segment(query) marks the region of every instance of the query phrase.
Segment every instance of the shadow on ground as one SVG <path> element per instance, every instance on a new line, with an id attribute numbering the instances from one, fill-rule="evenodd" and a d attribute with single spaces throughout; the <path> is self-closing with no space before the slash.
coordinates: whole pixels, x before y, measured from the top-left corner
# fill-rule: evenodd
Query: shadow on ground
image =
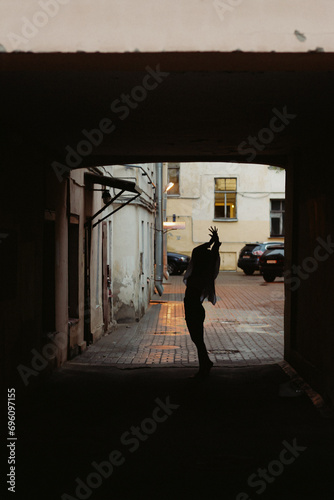
<path id="1" fill-rule="evenodd" d="M 286 499 L 329 499 L 333 497 L 332 473 L 333 469 L 332 422 L 321 415 L 306 395 L 293 398 L 279 398 L 279 386 L 289 379 L 278 365 L 247 368 L 214 368 L 210 379 L 200 382 L 190 378 L 195 370 L 187 368 L 151 368 L 124 370 L 103 367 L 63 368 L 33 388 L 29 387 L 17 396 L 18 413 L 17 418 L 17 499 L 101 499 L 105 500 L 207 498 L 211 500 Z"/>

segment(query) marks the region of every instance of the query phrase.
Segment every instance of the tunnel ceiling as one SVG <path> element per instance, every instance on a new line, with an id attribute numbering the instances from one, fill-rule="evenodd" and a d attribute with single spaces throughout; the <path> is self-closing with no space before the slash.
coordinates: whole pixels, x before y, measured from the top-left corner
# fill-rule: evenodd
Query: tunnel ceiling
<path id="1" fill-rule="evenodd" d="M 227 54 L 212 53 L 182 54 L 1 54 L 3 157 L 7 164 L 18 158 L 43 158 L 47 165 L 55 161 L 64 164 L 69 150 L 79 152 L 77 157 L 71 157 L 72 167 L 78 167 L 130 162 L 171 161 L 250 161 L 249 136 L 256 138 L 256 162 L 281 164 L 287 156 L 307 142 L 321 140 L 326 136 L 331 140 L 334 105 L 333 86 L 334 54 L 315 53 L 303 54 L 248 54 L 236 52 Z M 90 131 L 101 128 L 103 132 L 90 135 Z"/>

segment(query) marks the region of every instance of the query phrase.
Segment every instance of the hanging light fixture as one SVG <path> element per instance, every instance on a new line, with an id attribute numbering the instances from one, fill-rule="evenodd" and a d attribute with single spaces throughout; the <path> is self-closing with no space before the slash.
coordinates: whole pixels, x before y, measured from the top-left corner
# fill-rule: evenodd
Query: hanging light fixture
<path id="1" fill-rule="evenodd" d="M 174 185 L 174 184 L 173 182 L 169 182 L 165 188 L 164 192 L 168 192 Z"/>
<path id="2" fill-rule="evenodd" d="M 108 204 L 111 200 L 112 199 L 111 196 L 110 191 L 108 189 L 104 189 L 106 190 L 103 190 L 102 197 L 104 204 Z"/>

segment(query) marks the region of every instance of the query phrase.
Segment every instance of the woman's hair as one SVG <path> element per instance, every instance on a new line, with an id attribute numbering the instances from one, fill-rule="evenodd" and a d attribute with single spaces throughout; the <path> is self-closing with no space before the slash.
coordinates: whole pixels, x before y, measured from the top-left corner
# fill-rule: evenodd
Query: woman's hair
<path id="1" fill-rule="evenodd" d="M 207 267 L 210 261 L 210 252 L 207 247 L 200 246 L 200 247 L 195 247 L 192 253 L 191 259 L 193 262 L 194 269 L 195 271 L 197 266 L 201 266 L 204 270 Z"/>

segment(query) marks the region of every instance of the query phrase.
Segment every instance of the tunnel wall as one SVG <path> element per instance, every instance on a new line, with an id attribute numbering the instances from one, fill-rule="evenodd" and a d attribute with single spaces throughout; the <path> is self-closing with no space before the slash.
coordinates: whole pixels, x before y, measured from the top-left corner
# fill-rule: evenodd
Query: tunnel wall
<path id="1" fill-rule="evenodd" d="M 331 405 L 334 400 L 334 354 L 333 327 L 334 319 L 333 296 L 334 270 L 334 201 L 333 197 L 334 165 L 333 151 L 329 148 L 330 142 L 322 142 L 321 138 L 315 136 L 312 149 L 305 144 L 294 157 L 292 168 L 288 169 L 287 195 L 290 213 L 289 220 L 288 250 L 285 283 L 286 290 L 285 341 L 285 357 L 312 386 L 319 391 Z"/>
<path id="2" fill-rule="evenodd" d="M 298 133 L 292 135 L 288 145 L 292 148 L 288 187 L 291 208 L 288 259 L 288 265 L 293 272 L 286 286 L 287 292 L 285 330 L 285 358 L 328 399 L 334 400 L 333 379 L 333 262 L 330 246 L 327 259 L 322 249 L 315 254 L 316 248 L 320 245 L 319 238 L 326 243 L 333 233 L 333 154 L 331 150 L 332 138 L 332 76 L 329 71 L 325 77 L 319 73 L 312 76 L 309 94 L 300 94 L 302 98 L 298 108 L 304 111 L 298 126 Z M 25 85 L 21 85 L 21 93 L 25 97 L 24 90 L 28 81 L 36 92 L 28 94 L 23 107 L 18 97 L 17 86 L 7 97 L 12 118 L 6 131 L 11 140 L 5 143 L 2 167 L 1 208 L 2 234 L 12 231 L 15 235 L 13 244 L 18 256 L 13 279 L 20 279 L 17 294 L 10 293 L 1 303 L 1 330 L 7 332 L 6 347 L 8 353 L 7 360 L 16 359 L 26 346 L 38 346 L 41 341 L 39 335 L 42 318 L 42 276 L 39 264 L 42 254 L 42 229 L 45 204 L 42 200 L 44 179 L 40 160 L 30 156 L 41 151 L 42 141 L 31 142 L 31 128 L 39 141 L 43 131 L 55 118 L 48 111 L 46 120 L 44 114 L 36 114 L 36 107 L 46 89 L 40 88 L 37 72 L 31 79 L 24 73 Z M 32 55 L 37 66 L 41 65 L 41 59 L 35 54 L 3 54 L 8 58 L 13 58 L 13 66 L 20 84 L 23 80 L 20 64 L 25 60 L 25 64 L 30 65 Z M 159 129 L 159 135 L 153 137 L 158 146 L 155 155 L 164 156 L 167 146 L 161 139 L 168 130 Z M 331 68 L 331 54 L 305 54 L 308 59 L 319 61 Z M 148 145 L 144 144 L 139 152 L 132 153 L 146 155 L 147 161 L 153 161 Z M 131 134 L 125 133 L 127 148 L 122 149 L 125 155 L 131 150 Z M 58 135 L 48 132 L 52 148 L 57 145 Z M 188 145 L 183 141 L 177 150 L 178 160 L 182 160 L 182 150 Z M 240 137 L 234 137 L 230 145 L 232 153 L 236 149 Z M 214 125 L 208 121 L 201 130 L 210 127 L 214 131 Z M 298 273 L 298 267 L 293 271 L 292 266 L 301 266 L 302 278 Z M 114 150 L 106 149 L 109 161 Z M 277 59 L 275 55 L 269 55 L 273 65 Z M 199 160 L 201 154 L 193 152 L 194 159 Z M 73 58 L 81 59 L 82 54 L 74 54 Z M 290 99 L 297 98 L 298 88 Z M 249 58 L 253 60 L 258 54 L 253 53 Z M 150 123 L 148 114 L 143 117 Z M 302 60 L 306 59 L 296 57 L 295 61 Z M 89 112 L 89 101 L 85 110 Z M 123 161 L 130 161 L 126 155 Z M 48 55 L 51 64 L 53 57 Z M 209 161 L 205 155 L 202 160 Z"/>
<path id="3" fill-rule="evenodd" d="M 0 244 L 1 274 L 0 328 L 3 347 L 2 351 L 5 355 L 5 361 L 2 365 L 5 369 L 5 375 L 9 375 L 11 366 L 16 367 L 19 363 L 32 357 L 30 350 L 33 346 L 37 349 L 41 347 L 42 301 L 42 269 L 41 265 L 43 254 L 43 222 L 44 216 L 43 197 L 36 195 L 36 191 L 43 192 L 44 186 L 42 169 L 35 165 L 31 165 L 27 159 L 26 164 L 20 168 L 14 165 L 7 164 L 2 173 L 0 193 L 0 232 L 2 236 Z"/>

